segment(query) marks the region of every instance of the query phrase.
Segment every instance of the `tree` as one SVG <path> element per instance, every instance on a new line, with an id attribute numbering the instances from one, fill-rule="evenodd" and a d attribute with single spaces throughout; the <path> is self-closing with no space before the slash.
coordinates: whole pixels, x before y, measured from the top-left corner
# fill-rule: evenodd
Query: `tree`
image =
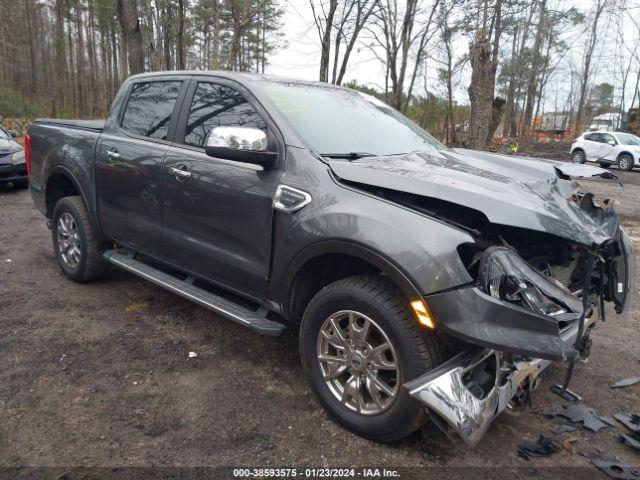
<path id="1" fill-rule="evenodd" d="M 593 54 L 598 38 L 598 25 L 607 4 L 609 0 L 596 0 L 595 10 L 591 22 L 584 58 L 578 103 L 576 125 L 579 130 L 583 128 L 585 121 L 585 104 Z"/>
<path id="2" fill-rule="evenodd" d="M 484 0 L 482 9 L 481 22 L 469 47 L 469 56 L 472 69 L 471 82 L 468 89 L 471 106 L 469 121 L 469 131 L 466 145 L 470 148 L 481 150 L 487 149 L 490 139 L 492 125 L 497 123 L 493 120 L 494 110 L 494 103 L 495 81 L 498 63 L 498 58 L 500 39 L 502 32 L 502 0 L 497 0 L 490 10 L 488 0 Z"/>

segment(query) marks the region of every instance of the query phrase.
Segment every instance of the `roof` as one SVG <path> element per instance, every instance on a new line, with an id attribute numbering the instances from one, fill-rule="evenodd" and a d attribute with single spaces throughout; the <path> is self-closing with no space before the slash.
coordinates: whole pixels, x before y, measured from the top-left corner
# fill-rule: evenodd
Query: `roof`
<path id="1" fill-rule="evenodd" d="M 177 76 L 216 76 L 241 82 L 260 82 L 283 83 L 294 83 L 304 85 L 339 88 L 345 88 L 339 86 L 322 82 L 282 76 L 245 72 L 240 72 L 217 70 L 172 70 L 168 71 L 157 71 L 138 74 L 129 77 L 130 79 L 149 78 L 174 75 Z"/>

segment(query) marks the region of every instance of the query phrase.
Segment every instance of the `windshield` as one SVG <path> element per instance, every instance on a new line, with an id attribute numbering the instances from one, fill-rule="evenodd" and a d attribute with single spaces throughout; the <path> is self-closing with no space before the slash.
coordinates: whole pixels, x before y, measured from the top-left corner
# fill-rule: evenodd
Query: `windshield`
<path id="1" fill-rule="evenodd" d="M 268 83 L 264 88 L 265 93 L 295 129 L 314 150 L 321 154 L 347 154 L 351 153 L 381 155 L 386 155 L 420 151 L 430 151 L 446 148 L 434 138 L 397 111 L 375 98 L 356 91 L 326 86 L 289 83 Z"/>
<path id="2" fill-rule="evenodd" d="M 0 138 L 4 139 L 5 138 L 11 138 L 10 134 L 7 132 L 1 127 L 0 128 Z"/>
<path id="3" fill-rule="evenodd" d="M 617 136 L 620 143 L 624 145 L 631 145 L 640 146 L 640 139 L 638 136 L 631 134 L 618 134 Z"/>

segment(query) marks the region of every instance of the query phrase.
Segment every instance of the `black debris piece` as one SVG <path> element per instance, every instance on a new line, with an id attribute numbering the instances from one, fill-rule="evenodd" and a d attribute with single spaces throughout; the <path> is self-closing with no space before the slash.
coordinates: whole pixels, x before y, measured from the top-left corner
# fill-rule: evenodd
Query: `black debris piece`
<path id="1" fill-rule="evenodd" d="M 544 435 L 541 435 L 536 442 L 526 442 L 518 446 L 518 455 L 528 461 L 532 457 L 547 457 L 557 452 L 561 449 L 554 440 L 553 437 L 548 437 Z"/>
<path id="2" fill-rule="evenodd" d="M 578 428 L 574 426 L 563 424 L 549 431 L 555 435 L 562 435 L 560 434 L 576 431 Z"/>
<path id="3" fill-rule="evenodd" d="M 626 434 L 622 434 L 619 436 L 619 440 L 622 444 L 627 445 L 640 451 L 640 433 L 632 433 L 628 435 Z"/>
<path id="4" fill-rule="evenodd" d="M 638 377 L 632 377 L 618 381 L 611 386 L 611 388 L 621 388 L 631 386 L 640 383 L 640 376 L 636 376 Z"/>
<path id="5" fill-rule="evenodd" d="M 614 460 L 594 459 L 592 463 L 611 478 L 623 480 L 636 480 L 640 479 L 640 469 Z"/>
<path id="6" fill-rule="evenodd" d="M 558 416 L 568 419 L 574 424 L 581 423 L 583 427 L 595 432 L 597 432 L 604 428 L 614 426 L 615 422 L 609 417 L 598 416 L 596 411 L 591 407 L 583 403 L 574 403 L 563 407 L 563 411 L 557 413 Z"/>
<path id="7" fill-rule="evenodd" d="M 615 413 L 614 418 L 624 424 L 628 428 L 632 431 L 637 433 L 640 432 L 640 415 L 634 414 L 629 414 L 621 413 L 616 415 Z"/>

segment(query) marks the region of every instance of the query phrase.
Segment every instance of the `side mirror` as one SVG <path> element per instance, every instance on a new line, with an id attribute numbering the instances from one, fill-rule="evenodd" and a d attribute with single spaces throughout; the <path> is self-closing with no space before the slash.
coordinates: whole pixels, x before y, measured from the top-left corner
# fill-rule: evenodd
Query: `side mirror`
<path id="1" fill-rule="evenodd" d="M 17 132 L 12 130 L 9 130 L 8 132 L 12 137 L 16 138 L 17 136 Z"/>
<path id="2" fill-rule="evenodd" d="M 206 154 L 212 157 L 221 158 L 240 162 L 260 165 L 266 168 L 272 167 L 276 160 L 278 153 L 273 151 L 269 151 L 267 134 L 263 131 L 259 129 L 246 127 L 216 127 L 211 130 L 206 138 L 205 147 Z"/>
<path id="3" fill-rule="evenodd" d="M 611 146 L 616 146 L 616 142 L 613 140 L 608 140 L 607 143 L 608 144 Z"/>

